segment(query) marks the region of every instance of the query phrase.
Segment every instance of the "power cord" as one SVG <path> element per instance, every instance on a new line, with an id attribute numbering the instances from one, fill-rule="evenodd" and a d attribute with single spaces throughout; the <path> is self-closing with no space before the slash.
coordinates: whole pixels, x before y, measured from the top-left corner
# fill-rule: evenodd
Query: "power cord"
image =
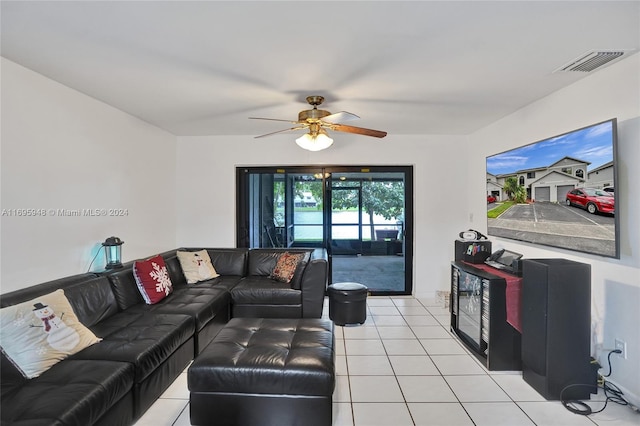
<path id="1" fill-rule="evenodd" d="M 91 267 L 99 254 L 101 252 L 102 248 L 101 246 L 91 261 L 91 262 L 87 270 L 88 273 L 91 269 Z"/>
<path id="2" fill-rule="evenodd" d="M 612 372 L 611 361 L 611 355 L 615 353 L 617 354 L 621 354 L 623 352 L 619 349 L 615 349 L 615 350 L 610 351 L 607 357 L 607 360 L 609 368 L 609 373 L 601 377 L 608 377 L 610 376 Z"/>
<path id="3" fill-rule="evenodd" d="M 612 372 L 611 359 L 611 355 L 615 353 L 622 353 L 622 351 L 618 349 L 609 352 L 607 359 L 609 371 L 606 375 L 599 375 L 596 385 L 590 384 L 575 384 L 569 385 L 562 389 L 560 396 L 561 401 L 564 407 L 575 414 L 584 415 L 589 415 L 601 412 L 605 409 L 609 401 L 622 405 L 629 405 L 629 402 L 623 398 L 623 392 L 615 385 L 605 380 L 605 378 L 610 376 Z M 574 387 L 592 387 L 602 388 L 606 397 L 604 406 L 600 409 L 594 412 L 591 407 L 582 401 L 576 400 L 565 400 L 563 397 L 564 392 L 568 389 Z M 594 359 L 593 363 L 598 363 Z"/>

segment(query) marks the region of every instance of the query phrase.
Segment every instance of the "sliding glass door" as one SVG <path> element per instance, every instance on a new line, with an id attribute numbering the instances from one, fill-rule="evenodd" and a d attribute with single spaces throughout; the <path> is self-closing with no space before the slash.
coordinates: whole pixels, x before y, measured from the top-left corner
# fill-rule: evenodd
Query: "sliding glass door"
<path id="1" fill-rule="evenodd" d="M 325 247 L 329 255 L 330 282 L 356 281 L 367 285 L 373 294 L 410 294 L 412 289 L 412 191 L 412 166 L 337 167 L 237 168 L 237 247 Z"/>
<path id="2" fill-rule="evenodd" d="M 306 169 L 237 168 L 237 247 L 324 247 L 325 235 L 323 208 L 323 184 L 321 169 Z"/>

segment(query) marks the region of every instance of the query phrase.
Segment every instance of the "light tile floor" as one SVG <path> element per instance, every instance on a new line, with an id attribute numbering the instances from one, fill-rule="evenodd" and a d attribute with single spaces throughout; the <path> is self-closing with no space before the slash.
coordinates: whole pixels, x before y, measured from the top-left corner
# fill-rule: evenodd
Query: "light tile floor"
<path id="1" fill-rule="evenodd" d="M 604 412 L 587 416 L 572 414 L 557 401 L 547 401 L 523 380 L 520 372 L 489 372 L 458 341 L 449 331 L 449 312 L 433 301 L 408 297 L 369 297 L 367 322 L 361 326 L 336 327 L 336 383 L 333 400 L 334 426 L 471 425 L 482 426 L 557 425 L 640 426 L 640 416 L 628 407 L 609 402 Z M 186 370 L 136 424 L 136 426 L 190 426 Z M 595 411 L 603 406 L 604 397 L 599 393 L 586 402 Z M 325 305 L 325 318 L 329 310 Z"/>

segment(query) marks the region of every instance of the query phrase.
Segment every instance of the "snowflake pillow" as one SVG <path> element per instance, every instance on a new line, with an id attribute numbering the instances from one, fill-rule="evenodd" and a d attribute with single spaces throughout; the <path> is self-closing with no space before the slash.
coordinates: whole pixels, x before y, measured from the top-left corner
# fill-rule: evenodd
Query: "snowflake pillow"
<path id="1" fill-rule="evenodd" d="M 63 291 L 59 289 L 51 293 L 37 297 L 32 300 L 0 309 L 0 343 L 2 352 L 21 373 L 25 377 L 30 379 L 38 376 L 62 360 L 101 340 L 79 321 Z"/>
<path id="2" fill-rule="evenodd" d="M 159 255 L 143 261 L 136 261 L 133 266 L 134 276 L 139 290 L 144 299 L 147 304 L 155 304 L 159 302 L 171 293 L 173 289 L 166 265 L 163 258 Z"/>

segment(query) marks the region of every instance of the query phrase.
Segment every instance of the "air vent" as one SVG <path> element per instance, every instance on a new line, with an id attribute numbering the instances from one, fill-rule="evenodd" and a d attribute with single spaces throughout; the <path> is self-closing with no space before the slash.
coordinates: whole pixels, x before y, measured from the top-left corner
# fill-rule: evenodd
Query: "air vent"
<path id="1" fill-rule="evenodd" d="M 591 72 L 606 64 L 619 58 L 627 52 L 623 50 L 617 50 L 615 51 L 591 51 L 584 54 L 578 58 L 561 67 L 553 72 Z"/>

